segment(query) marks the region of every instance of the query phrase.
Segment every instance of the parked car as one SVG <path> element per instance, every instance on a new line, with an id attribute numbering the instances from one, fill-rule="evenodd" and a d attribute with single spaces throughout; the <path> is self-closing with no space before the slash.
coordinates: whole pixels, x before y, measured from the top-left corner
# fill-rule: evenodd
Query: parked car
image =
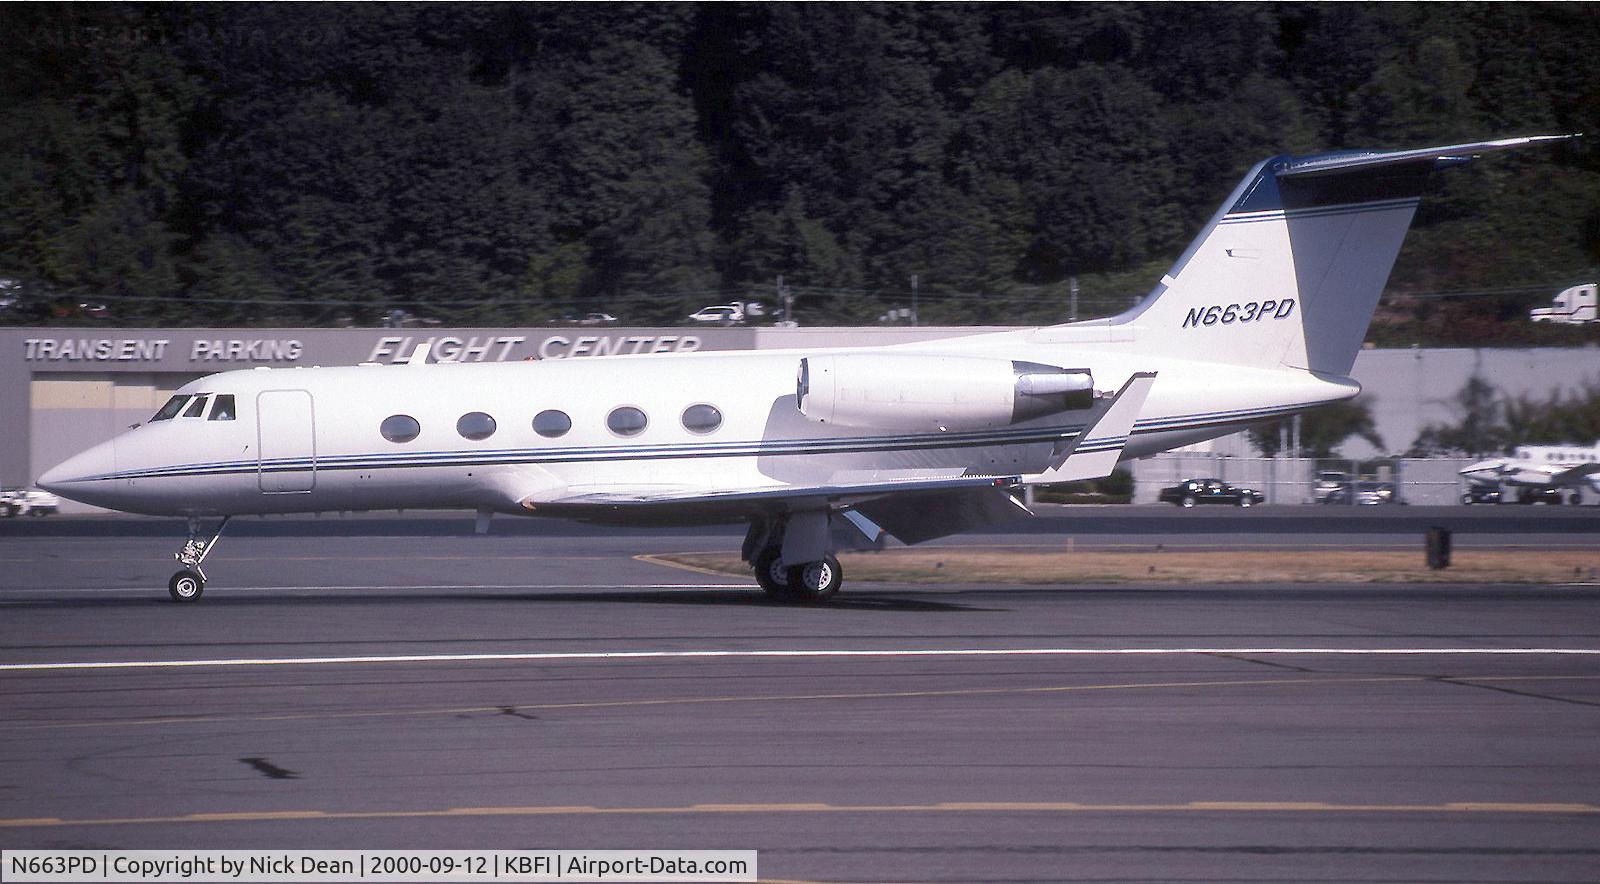
<path id="1" fill-rule="evenodd" d="M 688 320 L 699 324 L 731 325 L 743 323 L 746 317 L 745 312 L 742 308 L 732 305 L 718 305 L 705 307 L 688 316 Z"/>
<path id="2" fill-rule="evenodd" d="M 58 512 L 60 501 L 56 495 L 39 489 L 0 491 L 0 517 L 12 517 L 20 515 L 44 516 Z"/>
<path id="3" fill-rule="evenodd" d="M 1313 490 L 1313 499 L 1315 503 L 1323 503 L 1328 495 L 1339 488 L 1347 485 L 1349 481 L 1349 475 L 1340 471 L 1322 471 L 1318 474 L 1316 483 Z"/>
<path id="4" fill-rule="evenodd" d="M 1503 495 L 1498 487 L 1483 485 L 1473 485 L 1461 496 L 1461 503 L 1468 505 L 1477 504 L 1498 504 L 1502 503 L 1563 505 L 1569 502 L 1569 497 L 1562 489 L 1555 487 L 1529 488 L 1520 488 L 1510 499 Z M 1570 500 L 1575 503 L 1576 498 L 1575 494 Z"/>
<path id="5" fill-rule="evenodd" d="M 576 320 L 576 324 L 584 326 L 613 325 L 617 324 L 619 320 L 613 315 L 602 312 L 591 312 Z"/>
<path id="6" fill-rule="evenodd" d="M 1224 504 L 1247 507 L 1264 502 L 1264 495 L 1252 489 L 1236 487 L 1213 478 L 1190 479 L 1177 485 L 1162 489 L 1158 500 L 1187 508 L 1202 504 Z"/>
<path id="7" fill-rule="evenodd" d="M 1361 481 L 1354 484 L 1355 505 L 1377 505 L 1402 503 L 1394 485 L 1388 482 Z M 1352 486 L 1348 482 L 1328 493 L 1321 502 L 1328 505 L 1351 505 Z"/>

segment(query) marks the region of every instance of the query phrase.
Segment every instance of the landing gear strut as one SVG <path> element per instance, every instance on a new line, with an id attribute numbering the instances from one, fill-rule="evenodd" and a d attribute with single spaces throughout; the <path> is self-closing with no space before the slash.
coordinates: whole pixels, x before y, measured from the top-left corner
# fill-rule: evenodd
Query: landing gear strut
<path id="1" fill-rule="evenodd" d="M 742 555 L 751 566 L 757 582 L 768 596 L 776 600 L 796 602 L 819 602 L 837 594 L 842 584 L 842 570 L 837 558 L 831 553 L 824 553 L 820 560 L 794 564 L 781 559 L 789 519 L 779 516 L 752 521 Z"/>
<path id="2" fill-rule="evenodd" d="M 184 603 L 197 601 L 203 593 L 206 579 L 201 566 L 220 538 L 231 517 L 225 515 L 209 542 L 199 540 L 199 518 L 191 517 L 188 521 L 188 538 L 181 552 L 174 554 L 175 559 L 184 567 L 172 575 L 169 581 L 169 594 L 174 601 Z"/>

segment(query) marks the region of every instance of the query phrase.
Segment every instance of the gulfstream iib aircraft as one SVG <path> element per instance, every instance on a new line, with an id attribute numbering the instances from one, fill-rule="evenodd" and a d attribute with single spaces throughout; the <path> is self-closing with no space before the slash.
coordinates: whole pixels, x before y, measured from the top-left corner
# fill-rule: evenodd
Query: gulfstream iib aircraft
<path id="1" fill-rule="evenodd" d="M 1012 494 L 1019 486 L 1108 476 L 1120 461 L 1228 434 L 1242 427 L 1357 395 L 1350 369 L 1431 171 L 1478 155 L 1571 136 L 1542 136 L 1412 150 L 1274 157 L 1253 167 L 1170 271 L 1136 308 L 1108 319 L 877 348 L 669 354 L 495 364 L 429 364 L 423 347 L 403 365 L 245 370 L 211 375 L 183 387 L 150 420 L 51 469 L 38 484 L 77 501 L 133 512 L 190 517 L 190 535 L 168 588 L 176 601 L 198 600 L 207 580 L 200 567 L 222 533 L 200 540 L 200 518 L 250 514 L 407 508 L 476 509 L 482 531 L 493 513 L 566 517 L 612 523 L 748 522 L 742 555 L 769 594 L 797 600 L 826 599 L 840 588 L 842 572 L 834 551 L 851 533 L 875 540 L 883 532 L 911 544 L 1027 513 Z"/>

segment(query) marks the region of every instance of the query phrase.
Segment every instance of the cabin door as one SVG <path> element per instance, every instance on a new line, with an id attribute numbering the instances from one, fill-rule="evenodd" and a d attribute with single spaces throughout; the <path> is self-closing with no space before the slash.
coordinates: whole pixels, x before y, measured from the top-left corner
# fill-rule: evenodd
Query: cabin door
<path id="1" fill-rule="evenodd" d="M 309 492 L 315 486 L 316 464 L 314 413 L 311 394 L 304 390 L 273 390 L 260 392 L 257 397 L 258 457 L 259 486 L 263 493 L 286 493 Z"/>

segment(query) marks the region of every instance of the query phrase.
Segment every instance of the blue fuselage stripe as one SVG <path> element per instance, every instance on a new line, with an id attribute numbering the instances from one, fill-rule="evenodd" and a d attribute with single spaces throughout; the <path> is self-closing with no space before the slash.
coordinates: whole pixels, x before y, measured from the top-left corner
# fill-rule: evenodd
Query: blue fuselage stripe
<path id="1" fill-rule="evenodd" d="M 1078 436 L 1085 428 L 1080 425 L 940 435 L 855 437 L 742 442 L 461 451 L 368 453 L 175 465 L 88 477 L 83 480 L 107 480 L 168 477 L 196 477 L 265 472 L 269 473 L 311 469 L 328 470 L 396 469 L 436 466 L 470 467 L 524 464 L 551 464 L 699 458 L 809 456 L 891 451 L 928 451 L 967 447 L 1053 443 Z M 1272 407 L 1202 413 L 1139 421 L 1129 436 L 1195 430 L 1257 422 L 1297 410 L 1289 405 Z M 1079 445 L 1077 453 L 1092 453 L 1124 446 L 1126 438 L 1093 438 Z"/>

